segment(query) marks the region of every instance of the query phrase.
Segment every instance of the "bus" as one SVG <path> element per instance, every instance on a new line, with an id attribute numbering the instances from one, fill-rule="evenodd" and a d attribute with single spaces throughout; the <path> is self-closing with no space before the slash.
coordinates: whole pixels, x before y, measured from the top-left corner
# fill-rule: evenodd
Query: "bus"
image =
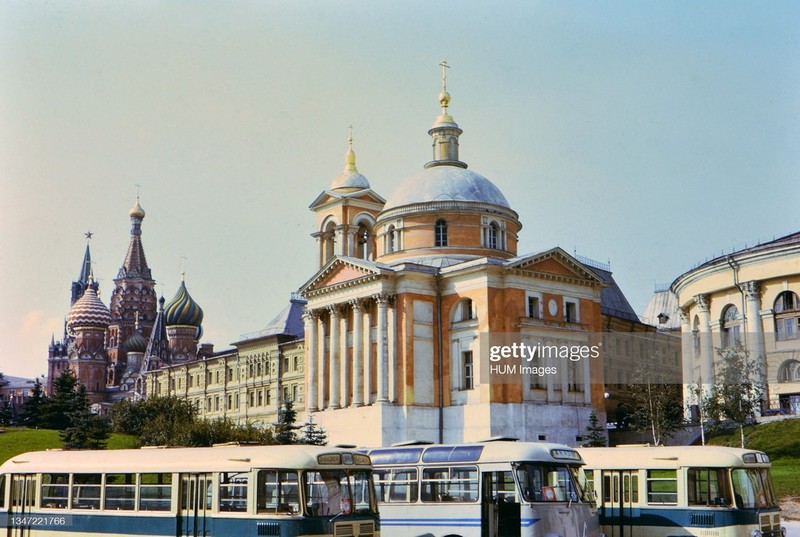
<path id="1" fill-rule="evenodd" d="M 786 534 L 782 527 L 780 512 L 770 479 L 770 462 L 768 456 L 761 451 L 714 446 L 685 446 L 673 447 L 622 446 L 607 448 L 579 448 L 580 452 L 587 464 L 586 471 L 596 495 L 602 528 L 609 537 L 713 536 L 718 537 L 778 537 Z"/>
<path id="2" fill-rule="evenodd" d="M 384 535 L 395 537 L 419 536 L 506 537 L 600 537 L 599 524 L 582 469 L 583 461 L 576 450 L 560 444 L 505 441 L 488 441 L 475 443 L 445 445 L 416 443 L 367 450 L 374 464 L 375 486 L 381 513 L 381 525 Z"/>
<path id="3" fill-rule="evenodd" d="M 194 537 L 223 535 L 236 537 L 316 535 L 333 535 L 345 537 L 379 537 L 380 527 L 369 456 L 353 450 L 300 445 L 286 446 L 228 446 L 207 448 L 178 448 L 94 451 L 60 451 L 30 452 L 12 457 L 0 467 L 0 512 L 9 537 L 126 535 Z"/>

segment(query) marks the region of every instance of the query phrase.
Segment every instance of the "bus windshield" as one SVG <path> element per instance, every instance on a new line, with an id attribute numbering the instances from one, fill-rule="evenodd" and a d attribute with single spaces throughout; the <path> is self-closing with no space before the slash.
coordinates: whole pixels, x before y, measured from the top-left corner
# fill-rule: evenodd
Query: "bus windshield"
<path id="1" fill-rule="evenodd" d="M 732 471 L 732 477 L 735 500 L 738 508 L 743 509 L 752 509 L 773 507 L 777 506 L 767 468 L 737 468 Z"/>
<path id="2" fill-rule="evenodd" d="M 307 513 L 311 516 L 324 516 L 373 514 L 377 512 L 370 473 L 366 471 L 324 470 L 306 472 L 304 476 L 306 507 Z"/>
<path id="3" fill-rule="evenodd" d="M 591 499 L 579 480 L 580 468 L 571 466 L 563 465 L 531 463 L 523 463 L 518 465 L 516 471 L 523 499 L 528 502 L 571 502 L 578 501 L 591 502 Z"/>

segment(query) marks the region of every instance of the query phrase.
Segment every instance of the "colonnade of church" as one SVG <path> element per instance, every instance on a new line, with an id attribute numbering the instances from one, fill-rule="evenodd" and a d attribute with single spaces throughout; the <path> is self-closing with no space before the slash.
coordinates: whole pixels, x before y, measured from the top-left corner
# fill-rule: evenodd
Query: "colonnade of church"
<path id="1" fill-rule="evenodd" d="M 384 292 L 367 297 L 362 297 L 316 309 L 307 308 L 304 314 L 308 387 L 307 396 L 307 408 L 312 411 L 362 406 L 372 404 L 386 404 L 397 400 L 394 376 L 396 358 L 395 349 L 395 324 L 394 297 Z"/>

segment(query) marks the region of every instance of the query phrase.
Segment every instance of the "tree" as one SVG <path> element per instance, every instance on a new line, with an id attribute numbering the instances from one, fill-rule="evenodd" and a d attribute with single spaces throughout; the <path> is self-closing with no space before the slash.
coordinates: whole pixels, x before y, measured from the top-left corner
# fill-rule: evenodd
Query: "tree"
<path id="1" fill-rule="evenodd" d="M 22 406 L 21 423 L 27 427 L 38 428 L 40 424 L 42 408 L 46 399 L 40 379 L 36 378 L 33 389 L 29 397 L 24 401 Z"/>
<path id="2" fill-rule="evenodd" d="M 278 421 L 273 425 L 275 441 L 278 444 L 298 444 L 297 432 L 301 427 L 296 424 L 296 412 L 293 408 L 293 404 L 291 400 L 287 399 L 284 403 L 282 408 L 278 410 Z"/>
<path id="3" fill-rule="evenodd" d="M 178 446 L 185 446 L 192 445 L 192 432 L 197 420 L 197 412 L 194 406 L 185 399 L 174 396 L 153 397 L 135 402 L 128 400 L 123 400 L 115 404 L 112 410 L 112 429 L 117 432 L 138 436 L 143 445 Z"/>
<path id="4" fill-rule="evenodd" d="M 298 443 L 312 445 L 318 445 L 322 446 L 327 444 L 327 435 L 323 428 L 321 427 L 313 421 L 313 413 L 309 413 L 309 418 L 302 428 L 302 434 Z"/>
<path id="5" fill-rule="evenodd" d="M 581 447 L 605 447 L 607 443 L 604 428 L 601 424 L 594 409 L 592 411 L 589 417 L 589 422 L 586 429 L 589 434 L 585 437 L 586 442 Z"/>
<path id="6" fill-rule="evenodd" d="M 716 368 L 713 392 L 703 401 L 705 413 L 708 417 L 718 420 L 727 419 L 739 426 L 741 447 L 745 447 L 744 427 L 753 417 L 760 406 L 763 393 L 763 386 L 757 364 L 749 360 L 749 353 L 740 343 L 735 346 L 717 350 L 719 361 Z"/>
<path id="7" fill-rule="evenodd" d="M 632 396 L 632 404 L 635 410 L 636 429 L 650 434 L 654 445 L 662 445 L 683 423 L 681 396 L 681 385 L 672 383 L 672 378 L 663 368 L 659 367 L 661 354 L 657 352 L 650 360 L 646 359 L 639 363 L 633 375 L 634 384 L 628 386 Z"/>
<path id="8" fill-rule="evenodd" d="M 10 400 L 0 400 L 0 426 L 10 426 L 14 421 L 14 408 Z"/>
<path id="9" fill-rule="evenodd" d="M 90 412 L 75 412 L 71 417 L 71 425 L 61 432 L 60 436 L 64 444 L 64 448 L 68 450 L 89 449 L 105 449 L 107 440 L 110 435 L 110 428 L 107 421 L 99 416 Z"/>
<path id="10" fill-rule="evenodd" d="M 52 397 L 45 399 L 40 408 L 40 426 L 47 429 L 64 430 L 72 425 L 71 420 L 71 415 L 76 412 L 89 412 L 89 402 L 85 387 L 78 380 L 74 373 L 69 369 L 65 369 L 60 376 L 53 381 L 53 393 Z"/>

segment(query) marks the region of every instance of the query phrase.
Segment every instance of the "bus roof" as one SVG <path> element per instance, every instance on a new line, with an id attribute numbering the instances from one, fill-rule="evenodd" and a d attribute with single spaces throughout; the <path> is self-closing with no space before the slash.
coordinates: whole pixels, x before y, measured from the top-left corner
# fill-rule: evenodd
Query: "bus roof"
<path id="1" fill-rule="evenodd" d="M 375 466 L 426 463 L 434 464 L 438 463 L 471 462 L 491 463 L 496 462 L 557 462 L 575 464 L 583 464 L 579 453 L 574 449 L 562 444 L 531 442 L 493 441 L 475 443 L 396 446 L 390 447 L 369 449 L 368 452 Z"/>
<path id="2" fill-rule="evenodd" d="M 718 446 L 621 446 L 606 448 L 578 448 L 586 463 L 588 469 L 636 469 L 640 468 L 669 469 L 688 467 L 769 467 L 769 458 L 761 451 Z"/>
<path id="3" fill-rule="evenodd" d="M 275 468 L 287 468 L 324 467 L 328 465 L 318 463 L 317 457 L 322 454 L 343 453 L 359 454 L 357 451 L 317 446 L 292 445 L 288 446 L 230 446 L 207 448 L 154 448 L 119 450 L 77 451 L 63 451 L 59 450 L 30 452 L 11 457 L 0 468 L 0 473 L 38 473 L 42 472 L 81 473 L 127 473 L 146 472 L 159 473 L 225 471 L 235 472 L 246 471 L 254 467 Z M 352 465 L 363 469 L 369 465 Z"/>

